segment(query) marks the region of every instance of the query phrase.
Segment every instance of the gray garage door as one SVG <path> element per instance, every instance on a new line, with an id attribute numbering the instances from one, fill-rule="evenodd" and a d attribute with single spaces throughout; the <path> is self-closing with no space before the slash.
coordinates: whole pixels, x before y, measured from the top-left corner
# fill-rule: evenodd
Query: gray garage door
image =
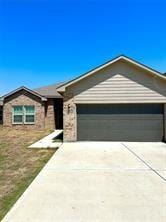
<path id="1" fill-rule="evenodd" d="M 104 105 L 100 104 L 91 105 L 87 104 L 77 105 L 77 136 L 78 140 L 83 141 L 85 140 L 90 141 L 161 141 L 163 137 L 163 104 L 132 104 L 122 105 L 108 104 Z"/>

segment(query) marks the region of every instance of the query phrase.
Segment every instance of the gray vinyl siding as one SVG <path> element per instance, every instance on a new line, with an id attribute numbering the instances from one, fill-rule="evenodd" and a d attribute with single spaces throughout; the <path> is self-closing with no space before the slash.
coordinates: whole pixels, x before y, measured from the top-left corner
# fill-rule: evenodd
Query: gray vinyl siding
<path id="1" fill-rule="evenodd" d="M 137 68 L 134 66 L 121 61 L 111 65 L 111 66 L 104 69 L 91 76 L 84 79 L 70 87 L 70 91 L 74 92 L 74 102 L 77 103 L 95 104 L 98 103 L 162 103 L 166 102 L 166 84 L 165 80 L 161 80 L 160 77 L 156 78 L 151 74 L 147 72 Z"/>

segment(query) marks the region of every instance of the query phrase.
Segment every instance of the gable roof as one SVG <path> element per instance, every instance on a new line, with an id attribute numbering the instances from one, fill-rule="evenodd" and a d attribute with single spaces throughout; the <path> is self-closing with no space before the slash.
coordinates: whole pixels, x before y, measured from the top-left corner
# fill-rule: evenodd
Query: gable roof
<path id="1" fill-rule="evenodd" d="M 24 86 L 22 86 L 18 88 L 17 89 L 10 92 L 2 97 L 1 98 L 2 101 L 6 98 L 22 90 L 25 90 L 26 92 L 30 92 L 29 93 L 34 95 L 40 98 L 41 98 L 42 101 L 47 101 L 47 98 L 32 90 L 31 90 Z"/>
<path id="2" fill-rule="evenodd" d="M 40 94 L 41 95 L 46 97 L 47 98 L 62 98 L 62 95 L 61 95 L 57 92 L 57 88 L 61 86 L 63 84 L 65 84 L 65 82 L 60 82 L 62 83 L 58 83 L 42 87 L 34 89 L 34 91 Z"/>
<path id="3" fill-rule="evenodd" d="M 63 84 L 57 88 L 57 91 L 60 92 L 64 92 L 66 87 L 67 87 L 74 84 L 75 83 L 91 75 L 92 75 L 98 71 L 99 71 L 116 62 L 120 60 L 123 60 L 129 62 L 129 63 L 134 65 L 147 71 L 157 76 L 166 80 L 166 76 L 161 73 L 160 72 L 153 69 L 139 62 L 128 57 L 124 55 L 121 55 L 97 67 L 74 79 Z"/>

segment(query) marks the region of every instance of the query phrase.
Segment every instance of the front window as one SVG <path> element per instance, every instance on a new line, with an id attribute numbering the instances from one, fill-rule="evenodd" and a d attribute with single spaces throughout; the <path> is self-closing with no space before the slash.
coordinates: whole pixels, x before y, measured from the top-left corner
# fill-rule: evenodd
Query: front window
<path id="1" fill-rule="evenodd" d="M 35 120 L 35 107 L 33 106 L 13 106 L 13 124 L 34 124 Z"/>
<path id="2" fill-rule="evenodd" d="M 23 106 L 14 106 L 13 109 L 13 123 L 18 124 L 22 124 L 23 122 Z"/>
<path id="3" fill-rule="evenodd" d="M 34 106 L 26 106 L 24 107 L 25 109 L 25 114 L 24 118 L 26 118 L 24 120 L 26 121 L 24 122 L 28 124 L 29 123 L 34 123 L 35 121 L 35 110 Z"/>

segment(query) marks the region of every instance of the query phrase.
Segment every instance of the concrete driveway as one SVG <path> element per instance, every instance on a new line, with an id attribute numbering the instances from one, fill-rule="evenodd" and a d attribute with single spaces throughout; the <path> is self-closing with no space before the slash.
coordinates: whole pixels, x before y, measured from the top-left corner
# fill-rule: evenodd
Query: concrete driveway
<path id="1" fill-rule="evenodd" d="M 118 142 L 79 142 L 77 143 L 67 143 L 62 145 L 45 167 L 3 220 L 3 222 L 108 222 L 166 222 L 166 144 L 160 143 L 140 143 Z"/>

